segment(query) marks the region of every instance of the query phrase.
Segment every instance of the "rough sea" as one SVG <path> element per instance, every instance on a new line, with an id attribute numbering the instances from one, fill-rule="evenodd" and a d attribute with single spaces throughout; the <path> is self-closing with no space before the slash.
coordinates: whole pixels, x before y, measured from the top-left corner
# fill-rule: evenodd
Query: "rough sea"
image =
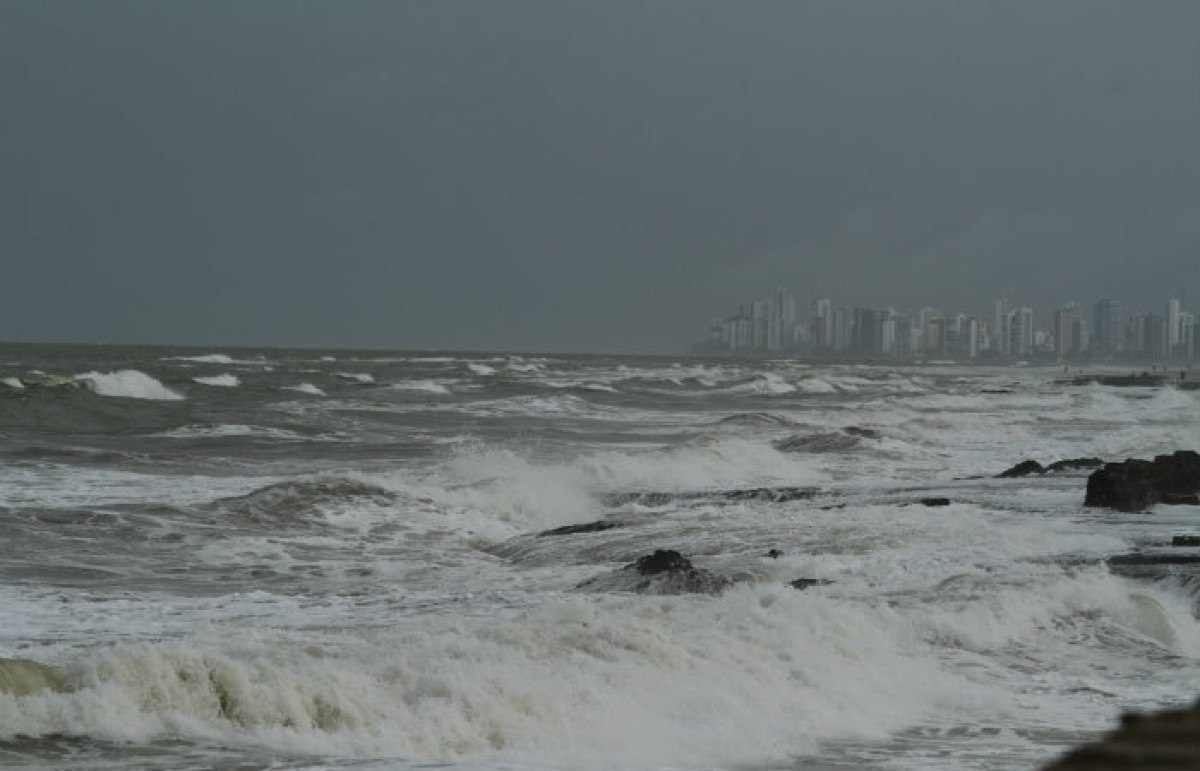
<path id="1" fill-rule="evenodd" d="M 1167 550 L 1172 535 L 1200 532 L 1200 507 L 1178 505 L 1133 515 L 1082 507 L 1087 471 L 1006 480 L 993 477 L 1016 462 L 1093 456 L 1114 460 L 1200 446 L 1200 394 L 1169 389 L 1056 386 L 1057 369 L 808 365 L 794 361 L 10 345 L 0 347 L 0 703 L 0 766 L 127 769 L 1031 769 L 1114 724 L 1120 711 L 1192 702 L 1200 685 L 1200 628 L 1190 574 L 1127 575 L 1105 564 L 1110 555 Z M 623 566 L 658 549 L 674 549 L 733 585 L 717 594 L 639 594 Z M 593 530 L 539 535 L 556 527 L 600 521 Z M 36 384 L 47 376 L 68 376 L 84 386 Z"/>

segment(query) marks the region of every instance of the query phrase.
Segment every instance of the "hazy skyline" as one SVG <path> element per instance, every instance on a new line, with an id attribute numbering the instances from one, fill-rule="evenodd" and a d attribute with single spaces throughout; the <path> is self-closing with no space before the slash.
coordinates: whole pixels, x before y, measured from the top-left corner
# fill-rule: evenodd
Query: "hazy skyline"
<path id="1" fill-rule="evenodd" d="M 805 301 L 819 295 L 850 303 L 983 308 L 1000 292 L 1037 308 L 1112 295 L 1130 307 L 1158 308 L 1177 287 L 1200 299 L 1200 6 L 1185 2 L 800 2 L 72 3 L 0 2 L 0 255 L 0 339 L 676 352 L 695 339 L 707 320 L 783 284 Z"/>

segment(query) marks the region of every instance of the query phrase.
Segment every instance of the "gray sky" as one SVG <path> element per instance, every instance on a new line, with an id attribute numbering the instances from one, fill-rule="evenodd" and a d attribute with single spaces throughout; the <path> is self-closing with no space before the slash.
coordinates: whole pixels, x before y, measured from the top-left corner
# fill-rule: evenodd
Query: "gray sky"
<path id="1" fill-rule="evenodd" d="M 782 284 L 806 301 L 821 293 L 848 304 L 937 305 L 980 312 L 999 290 L 1036 307 L 1112 294 L 1132 306 L 1158 309 L 1176 286 L 1200 306 L 1200 8 L 1194 0 L 923 1 L 519 2 L 113 2 L 0 0 L 0 339 L 588 350 L 674 351 L 701 336 L 707 319 Z"/>

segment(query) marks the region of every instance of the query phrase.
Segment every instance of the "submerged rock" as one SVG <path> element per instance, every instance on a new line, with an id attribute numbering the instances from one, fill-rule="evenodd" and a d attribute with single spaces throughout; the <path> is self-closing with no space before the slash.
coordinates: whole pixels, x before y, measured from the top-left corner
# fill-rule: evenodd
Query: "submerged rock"
<path id="1" fill-rule="evenodd" d="M 730 586 L 734 582 L 729 578 L 695 566 L 685 556 L 674 550 L 657 550 L 615 571 L 581 582 L 576 588 L 587 591 L 627 591 L 642 594 L 717 594 Z"/>
<path id="2" fill-rule="evenodd" d="M 600 520 L 588 523 L 567 525 L 543 531 L 538 533 L 538 537 L 555 536 L 582 533 L 600 532 L 620 527 L 620 523 L 608 520 Z"/>
<path id="3" fill-rule="evenodd" d="M 936 507 L 949 506 L 951 503 L 950 499 L 945 497 L 928 497 L 920 500 L 919 502 L 923 505 L 929 507 Z"/>
<path id="4" fill-rule="evenodd" d="M 1085 457 L 1083 458 L 1065 459 L 1054 462 L 1045 468 L 1046 472 L 1053 472 L 1090 469 L 1102 467 L 1104 463 L 1103 459 L 1092 457 Z"/>
<path id="5" fill-rule="evenodd" d="M 1173 454 L 1156 456 L 1152 461 L 1132 459 L 1117 463 L 1108 463 L 1088 477 L 1085 506 L 1111 508 L 1123 511 L 1138 511 L 1147 509 L 1158 503 L 1192 503 L 1200 492 L 1200 455 L 1193 451 L 1178 451 Z"/>
<path id="6" fill-rule="evenodd" d="M 1177 535 L 1172 538 L 1171 546 L 1200 546 L 1200 535 Z"/>
<path id="7" fill-rule="evenodd" d="M 843 432 L 850 435 L 863 438 L 876 439 L 880 438 L 881 434 L 878 430 L 853 426 L 848 426 L 843 428 Z"/>
<path id="8" fill-rule="evenodd" d="M 835 582 L 827 579 L 807 578 L 801 578 L 788 582 L 789 586 L 798 590 L 803 590 L 815 586 L 823 586 L 831 584 Z"/>
<path id="9" fill-rule="evenodd" d="M 1027 476 L 1036 474 L 1039 475 L 1044 474 L 1046 470 L 1039 462 L 1032 460 L 1026 460 L 1000 473 L 996 478 L 1014 478 Z"/>
<path id="10" fill-rule="evenodd" d="M 997 478 L 1015 478 L 1050 473 L 1097 468 L 1104 465 L 1104 461 L 1098 458 L 1084 457 L 1059 460 L 1045 466 L 1034 460 L 1025 460 L 997 475 Z"/>
<path id="11" fill-rule="evenodd" d="M 782 551 L 778 549 L 772 548 L 764 555 L 767 557 L 773 559 L 777 559 L 783 555 Z"/>

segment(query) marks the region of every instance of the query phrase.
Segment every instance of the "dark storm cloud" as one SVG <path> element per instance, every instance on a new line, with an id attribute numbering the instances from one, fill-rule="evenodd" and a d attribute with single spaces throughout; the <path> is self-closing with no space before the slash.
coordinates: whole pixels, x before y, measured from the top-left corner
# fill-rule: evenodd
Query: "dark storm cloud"
<path id="1" fill-rule="evenodd" d="M 704 320 L 781 283 L 805 298 L 827 293 L 846 301 L 978 308 L 1001 288 L 1034 305 L 1110 294 L 1155 307 L 1176 286 L 1200 291 L 1200 6 L 1190 2 L 809 2 L 49 3 L 24 0 L 0 4 L 0 250 L 0 338 L 567 349 L 675 350 L 700 333 Z"/>

